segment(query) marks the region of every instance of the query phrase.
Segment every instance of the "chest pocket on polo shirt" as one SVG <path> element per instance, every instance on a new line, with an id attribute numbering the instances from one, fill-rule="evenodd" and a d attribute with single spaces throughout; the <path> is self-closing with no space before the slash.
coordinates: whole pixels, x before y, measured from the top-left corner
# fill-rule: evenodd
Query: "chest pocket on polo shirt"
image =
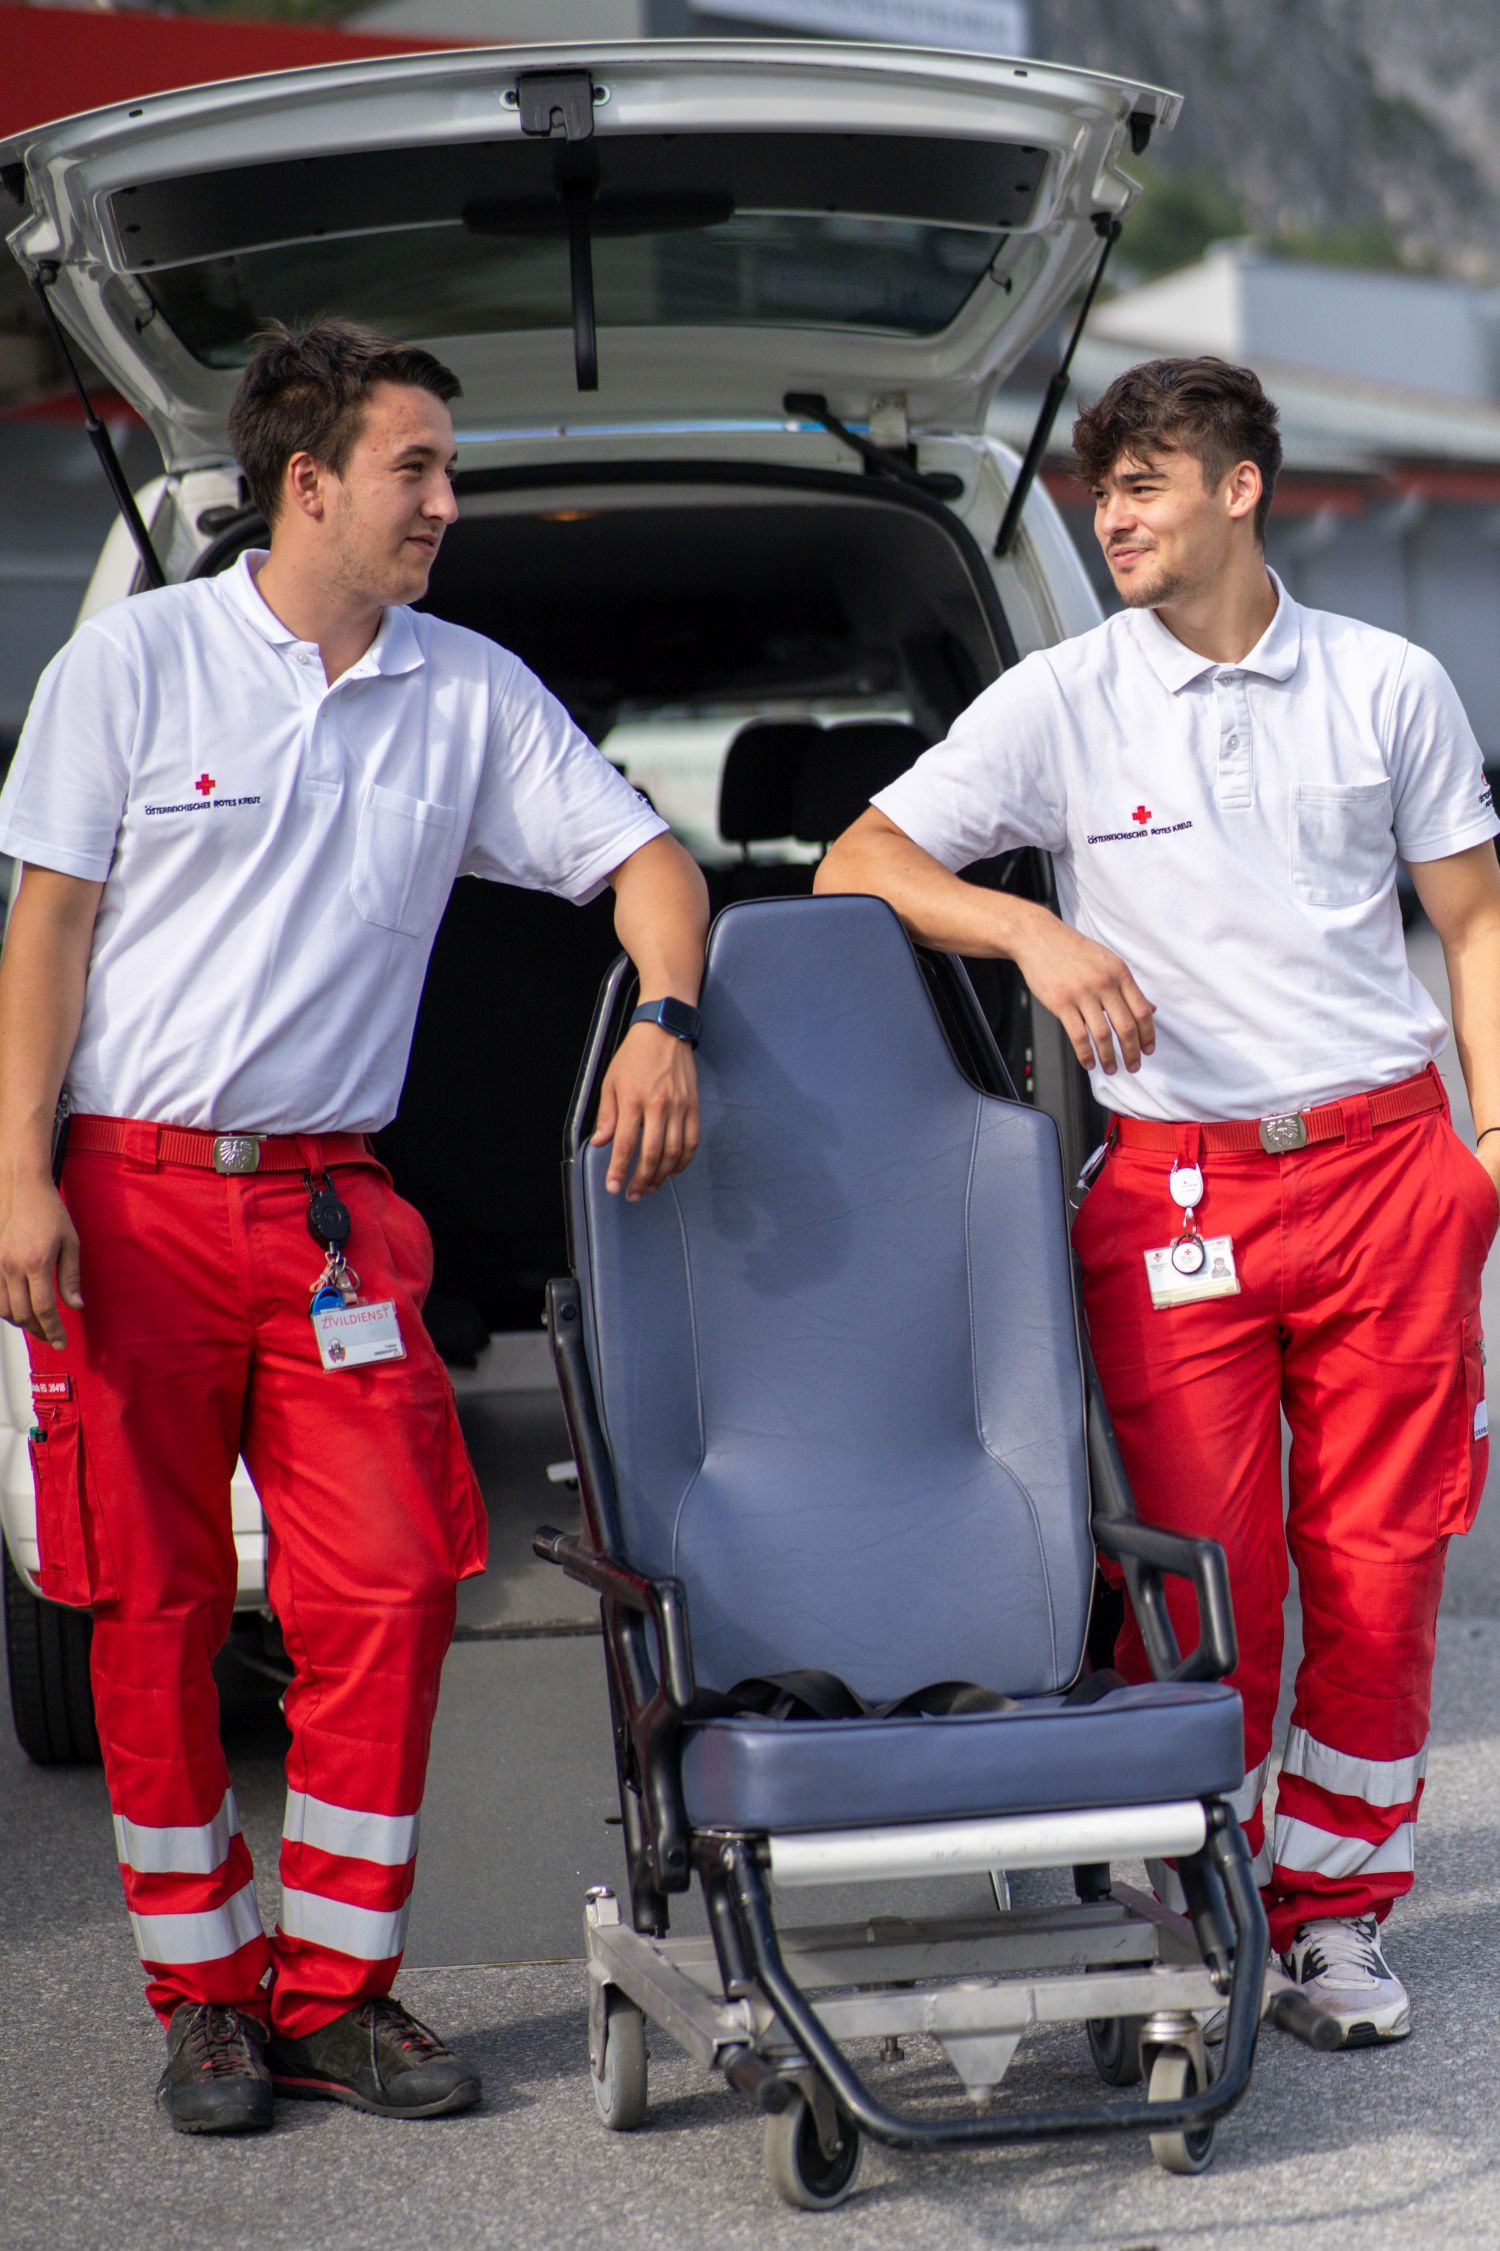
<path id="1" fill-rule="evenodd" d="M 446 901 L 453 877 L 452 834 L 456 816 L 452 807 L 414 797 L 374 784 L 360 815 L 350 881 L 351 894 L 360 916 L 374 925 L 406 935 L 423 935 L 434 927 Z"/>
<path id="2" fill-rule="evenodd" d="M 1391 786 L 1385 781 L 1350 785 L 1297 785 L 1292 793 L 1292 884 L 1298 896 L 1311 905 L 1335 908 L 1360 904 L 1375 895 L 1388 877 L 1394 861 Z"/>

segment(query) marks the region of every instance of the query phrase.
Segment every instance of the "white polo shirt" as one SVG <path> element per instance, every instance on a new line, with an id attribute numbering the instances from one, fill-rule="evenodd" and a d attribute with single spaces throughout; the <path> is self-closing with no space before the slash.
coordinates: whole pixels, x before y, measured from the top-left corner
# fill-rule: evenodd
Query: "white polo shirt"
<path id="1" fill-rule="evenodd" d="M 253 552 L 223 576 L 138 595 L 90 618 L 42 675 L 0 803 L 0 852 L 104 885 L 69 1085 L 77 1109 L 219 1131 L 377 1130 L 395 1114 L 432 940 L 455 876 L 468 873 L 588 901 L 623 860 L 666 827 L 514 655 L 474 632 L 403 607 L 388 609 L 365 657 L 329 687 L 316 647 L 298 641 L 261 599 L 253 576 L 266 557 Z"/>
<path id="2" fill-rule="evenodd" d="M 942 742 L 872 802 L 908 835 L 952 871 L 1019 845 L 1051 852 L 1065 920 L 1122 955 L 1156 1010 L 1157 1047 L 1138 1073 L 1092 1074 L 1100 1103 L 1136 1117 L 1196 1121 L 1264 1116 L 1392 1082 L 1422 1070 L 1447 1042 L 1445 1019 L 1408 968 L 1395 886 L 1396 862 L 1446 858 L 1500 832 L 1477 744 L 1449 679 L 1431 655 L 1387 632 L 1297 605 L 1274 578 L 1280 604 L 1262 639 L 1241 663 L 1221 666 L 1190 651 L 1149 611 L 1123 611 L 1092 631 L 1026 659 L 980 695 Z"/>

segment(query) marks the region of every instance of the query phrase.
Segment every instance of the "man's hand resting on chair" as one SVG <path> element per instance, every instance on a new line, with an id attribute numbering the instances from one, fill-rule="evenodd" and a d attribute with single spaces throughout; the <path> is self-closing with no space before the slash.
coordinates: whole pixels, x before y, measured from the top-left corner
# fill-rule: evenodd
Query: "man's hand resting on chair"
<path id="1" fill-rule="evenodd" d="M 634 1025 L 621 1043 L 604 1081 L 592 1146 L 614 1145 L 606 1183 L 609 1192 L 636 1202 L 689 1165 L 700 1140 L 696 1068 L 691 1046 L 656 1024 Z M 696 1006 L 701 982 L 707 924 L 707 892 L 701 872 L 683 848 L 670 837 L 658 836 L 632 854 L 609 878 L 616 894 L 615 930 L 638 970 L 642 1001 L 670 997 Z"/>

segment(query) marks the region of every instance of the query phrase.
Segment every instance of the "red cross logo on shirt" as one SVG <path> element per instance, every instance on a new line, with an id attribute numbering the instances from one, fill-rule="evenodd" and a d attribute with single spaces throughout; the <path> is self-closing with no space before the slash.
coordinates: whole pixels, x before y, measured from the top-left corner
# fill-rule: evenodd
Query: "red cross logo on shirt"
<path id="1" fill-rule="evenodd" d="M 216 780 L 205 771 L 198 779 L 194 785 L 195 789 L 206 798 L 217 787 Z"/>
<path id="2" fill-rule="evenodd" d="M 1143 825 L 1152 818 L 1151 810 L 1139 804 L 1130 817 L 1137 823 Z"/>

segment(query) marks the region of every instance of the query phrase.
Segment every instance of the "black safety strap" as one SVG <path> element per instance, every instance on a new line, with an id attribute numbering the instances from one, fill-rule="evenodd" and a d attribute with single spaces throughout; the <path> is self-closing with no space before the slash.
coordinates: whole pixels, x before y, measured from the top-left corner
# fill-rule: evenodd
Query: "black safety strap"
<path id="1" fill-rule="evenodd" d="M 877 1703 L 864 1699 L 838 1675 L 820 1668 L 803 1668 L 776 1675 L 749 1676 L 724 1693 L 700 1690 L 691 1715 L 693 1719 L 754 1716 L 793 1721 L 949 1715 L 967 1713 L 998 1713 L 1022 1708 L 1024 1701 L 967 1681 L 943 1681 L 919 1688 L 900 1698 Z M 1107 1670 L 1084 1675 L 1067 1693 L 1063 1701 L 1070 1706 L 1091 1704 L 1125 1684 L 1118 1673 Z"/>

